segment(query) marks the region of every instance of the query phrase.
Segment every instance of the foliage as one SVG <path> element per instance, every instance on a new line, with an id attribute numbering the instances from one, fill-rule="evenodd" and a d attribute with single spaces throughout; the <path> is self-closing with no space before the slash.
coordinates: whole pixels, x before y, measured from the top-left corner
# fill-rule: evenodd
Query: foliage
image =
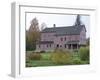
<path id="1" fill-rule="evenodd" d="M 39 52 L 41 53 L 45 53 L 45 51 L 43 50 L 41 51 Z"/>
<path id="2" fill-rule="evenodd" d="M 40 38 L 40 33 L 38 24 L 38 20 L 35 18 L 34 18 L 31 23 L 29 30 L 26 31 L 26 48 L 27 52 L 29 50 L 35 50 L 36 48 L 36 42 L 38 42 Z"/>
<path id="3" fill-rule="evenodd" d="M 69 52 L 71 51 L 65 51 L 56 49 L 54 52 L 47 52 L 43 53 L 31 51 L 26 51 L 26 67 L 30 67 L 43 66 L 53 66 L 64 65 L 71 64 L 69 65 L 82 64 L 89 64 L 89 60 L 81 60 L 79 53 L 80 52 L 73 51 Z M 71 54 L 68 56 L 71 58 L 65 58 L 61 57 L 65 54 L 68 54 L 67 53 Z M 34 54 L 42 56 L 38 58 L 31 57 L 34 55 L 32 54 Z M 58 56 L 59 54 L 59 57 L 56 58 L 56 56 Z M 55 54 L 55 58 L 54 56 Z M 58 60 L 59 59 L 61 60 Z"/>
<path id="4" fill-rule="evenodd" d="M 42 56 L 41 60 L 50 60 L 51 53 L 42 53 L 41 56 Z"/>
<path id="5" fill-rule="evenodd" d="M 47 27 L 46 23 L 43 22 L 41 25 L 41 30 L 45 29 Z"/>
<path id="6" fill-rule="evenodd" d="M 74 49 L 73 52 L 78 52 L 78 50 L 76 49 Z"/>
<path id="7" fill-rule="evenodd" d="M 81 47 L 79 50 L 79 55 L 81 60 L 85 61 L 88 60 L 89 62 L 89 47 Z"/>
<path id="8" fill-rule="evenodd" d="M 50 60 L 32 60 L 28 63 L 26 63 L 26 67 L 31 67 L 44 66 L 56 66 L 56 64 L 55 64 Z"/>
<path id="9" fill-rule="evenodd" d="M 82 64 L 82 60 L 81 62 L 80 58 L 74 58 L 73 60 L 73 64 Z"/>
<path id="10" fill-rule="evenodd" d="M 40 60 L 41 58 L 41 54 L 39 53 L 30 53 L 28 57 L 30 61 L 31 60 Z"/>
<path id="11" fill-rule="evenodd" d="M 27 67 L 33 67 L 32 64 L 27 63 L 26 66 Z"/>
<path id="12" fill-rule="evenodd" d="M 65 51 L 60 49 L 56 49 L 51 55 L 51 59 L 54 63 L 59 64 L 70 64 L 72 57 L 71 53 L 69 51 Z"/>
<path id="13" fill-rule="evenodd" d="M 86 43 L 88 47 L 90 44 L 90 38 L 87 38 Z"/>

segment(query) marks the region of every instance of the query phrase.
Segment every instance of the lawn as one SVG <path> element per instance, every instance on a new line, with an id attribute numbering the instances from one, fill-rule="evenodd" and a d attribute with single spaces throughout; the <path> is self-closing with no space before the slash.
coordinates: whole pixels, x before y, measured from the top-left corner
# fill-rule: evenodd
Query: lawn
<path id="1" fill-rule="evenodd" d="M 44 66 L 51 66 L 55 65 L 50 59 L 50 53 L 40 53 L 40 54 L 42 58 L 39 60 L 27 60 L 26 63 L 26 67 L 31 67 Z M 33 51 L 27 51 L 27 55 L 32 52 Z"/>
<path id="2" fill-rule="evenodd" d="M 33 60 L 31 61 L 30 61 L 27 63 L 26 64 L 27 67 L 31 67 L 44 66 L 53 66 L 57 64 L 55 64 L 50 60 Z"/>
<path id="3" fill-rule="evenodd" d="M 35 53 L 38 54 L 42 57 L 40 59 L 34 60 L 26 59 L 26 67 L 32 67 L 45 66 L 53 66 L 64 65 L 64 64 L 55 64 L 51 59 L 51 54 L 53 53 L 49 52 L 46 52 L 42 53 Z M 89 61 L 81 61 L 79 56 L 78 52 L 72 52 L 73 56 L 72 54 L 72 59 L 70 65 L 76 65 L 85 64 L 89 64 Z M 26 56 L 27 59 L 28 55 L 30 55 L 30 53 L 34 52 L 32 51 L 27 51 Z M 65 65 L 69 65 L 70 64 L 66 64 Z"/>
<path id="4" fill-rule="evenodd" d="M 59 65 L 54 63 L 50 60 L 51 54 L 51 52 L 47 52 L 45 53 L 40 53 L 42 57 L 40 60 L 27 60 L 26 63 L 26 67 L 31 67 L 44 66 L 55 66 Z M 28 51 L 27 55 L 28 54 L 33 51 Z"/>

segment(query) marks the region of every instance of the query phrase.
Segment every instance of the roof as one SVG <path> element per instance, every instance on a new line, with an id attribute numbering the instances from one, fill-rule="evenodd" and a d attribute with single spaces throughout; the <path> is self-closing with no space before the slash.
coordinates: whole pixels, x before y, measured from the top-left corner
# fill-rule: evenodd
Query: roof
<path id="1" fill-rule="evenodd" d="M 58 34 L 59 36 L 62 35 L 76 35 L 80 34 L 81 31 L 84 26 L 85 29 L 85 26 L 84 25 L 80 25 L 78 26 L 71 26 L 59 27 L 45 28 L 46 29 L 42 30 L 42 33 L 50 33 L 48 32 L 52 33 L 50 32 L 55 32 L 57 37 Z"/>
<path id="2" fill-rule="evenodd" d="M 79 44 L 79 43 L 78 39 L 77 41 L 68 41 L 67 44 Z"/>
<path id="3" fill-rule="evenodd" d="M 46 43 L 50 44 L 53 44 L 55 42 L 51 41 L 41 41 L 37 43 L 42 44 L 48 44 Z"/>

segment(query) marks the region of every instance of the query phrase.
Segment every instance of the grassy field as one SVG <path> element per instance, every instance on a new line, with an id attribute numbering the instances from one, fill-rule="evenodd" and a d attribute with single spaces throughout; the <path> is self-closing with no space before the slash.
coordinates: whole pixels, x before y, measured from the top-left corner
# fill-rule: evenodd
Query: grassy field
<path id="1" fill-rule="evenodd" d="M 31 67 L 44 66 L 57 66 L 58 64 L 53 63 L 50 58 L 51 56 L 51 52 L 48 52 L 44 53 L 40 53 L 42 57 L 40 60 L 26 60 L 26 67 Z M 29 54 L 33 51 L 27 51 L 27 54 Z"/>
<path id="2" fill-rule="evenodd" d="M 57 65 L 52 62 L 53 61 L 47 60 L 40 60 L 42 61 L 38 60 L 33 60 L 27 63 L 26 64 L 27 67 L 31 67 L 44 66 L 52 66 Z"/>
<path id="3" fill-rule="evenodd" d="M 50 59 L 50 53 L 41 53 L 41 57 L 43 57 L 39 60 L 27 60 L 26 63 L 26 67 L 31 67 L 44 66 L 51 66 L 55 65 Z M 29 51 L 25 54 L 29 55 L 32 51 Z"/>
<path id="4" fill-rule="evenodd" d="M 26 67 L 31 67 L 44 66 L 51 66 L 64 65 L 64 64 L 55 64 L 53 61 L 52 63 L 51 56 L 52 53 L 51 52 L 48 52 L 44 53 L 39 53 L 41 56 L 41 59 L 39 60 L 34 60 L 26 59 Z M 79 56 L 77 52 L 74 52 L 72 58 L 73 56 L 73 60 L 71 61 L 75 60 L 73 61 L 77 61 L 75 62 L 70 63 L 70 64 L 71 65 L 75 65 L 84 64 L 89 64 L 89 61 L 81 61 L 80 63 L 79 58 Z M 30 55 L 30 53 L 34 52 L 32 51 L 27 51 L 26 56 L 27 59 L 28 55 Z M 65 64 L 68 66 L 69 64 Z M 37 54 L 38 54 L 38 53 L 37 53 Z"/>

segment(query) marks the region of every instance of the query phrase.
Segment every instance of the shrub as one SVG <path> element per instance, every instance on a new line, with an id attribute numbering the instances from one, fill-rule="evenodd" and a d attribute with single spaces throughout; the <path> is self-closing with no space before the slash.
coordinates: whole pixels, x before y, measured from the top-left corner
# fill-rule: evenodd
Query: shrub
<path id="1" fill-rule="evenodd" d="M 30 60 L 40 60 L 41 58 L 41 54 L 39 53 L 30 53 L 30 55 L 28 56 Z"/>
<path id="2" fill-rule="evenodd" d="M 42 59 L 43 60 L 50 60 L 51 53 L 43 53 L 42 55 L 41 53 Z"/>
<path id="3" fill-rule="evenodd" d="M 70 64 L 72 57 L 71 53 L 68 51 L 64 51 L 60 49 L 56 49 L 51 55 L 51 59 L 54 63 L 59 64 Z"/>
<path id="4" fill-rule="evenodd" d="M 26 58 L 26 63 L 29 63 L 31 61 L 27 59 Z"/>
<path id="5" fill-rule="evenodd" d="M 79 50 L 79 55 L 81 60 L 85 61 L 89 60 L 89 47 L 81 47 Z"/>
<path id="6" fill-rule="evenodd" d="M 40 53 L 45 53 L 45 51 L 40 51 Z"/>
<path id="7" fill-rule="evenodd" d="M 27 67 L 32 67 L 32 65 L 27 63 L 26 66 Z"/>
<path id="8" fill-rule="evenodd" d="M 74 60 L 73 58 L 73 64 L 82 64 L 82 62 L 79 58 L 75 58 Z"/>
<path id="9" fill-rule="evenodd" d="M 78 52 L 78 50 L 76 49 L 74 49 L 73 52 Z"/>

